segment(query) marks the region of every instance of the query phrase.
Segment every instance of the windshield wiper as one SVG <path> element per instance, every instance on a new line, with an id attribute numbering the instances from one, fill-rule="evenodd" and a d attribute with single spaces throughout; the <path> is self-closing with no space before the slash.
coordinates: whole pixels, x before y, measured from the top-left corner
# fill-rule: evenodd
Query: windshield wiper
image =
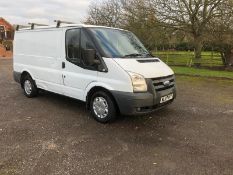
<path id="1" fill-rule="evenodd" d="M 129 54 L 122 57 L 124 58 L 129 57 L 135 57 L 144 56 L 142 54 L 134 53 L 133 54 Z"/>

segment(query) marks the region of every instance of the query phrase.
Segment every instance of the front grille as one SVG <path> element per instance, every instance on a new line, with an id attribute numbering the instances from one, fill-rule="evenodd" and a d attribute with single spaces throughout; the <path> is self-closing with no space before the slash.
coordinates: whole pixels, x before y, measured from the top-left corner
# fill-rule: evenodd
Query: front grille
<path id="1" fill-rule="evenodd" d="M 152 78 L 152 82 L 154 87 L 157 92 L 173 88 L 174 86 L 175 88 L 175 76 L 173 75 L 171 75 L 169 76 L 157 78 Z M 168 82 L 169 80 L 169 84 Z M 167 85 L 166 83 L 167 81 Z"/>

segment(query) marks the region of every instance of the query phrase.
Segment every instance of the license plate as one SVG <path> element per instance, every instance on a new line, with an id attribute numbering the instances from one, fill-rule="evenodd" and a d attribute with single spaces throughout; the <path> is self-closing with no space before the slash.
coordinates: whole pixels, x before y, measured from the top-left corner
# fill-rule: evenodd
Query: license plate
<path id="1" fill-rule="evenodd" d="M 174 95 L 173 94 L 169 94 L 169 95 L 162 97 L 160 103 L 164 103 L 173 99 Z"/>

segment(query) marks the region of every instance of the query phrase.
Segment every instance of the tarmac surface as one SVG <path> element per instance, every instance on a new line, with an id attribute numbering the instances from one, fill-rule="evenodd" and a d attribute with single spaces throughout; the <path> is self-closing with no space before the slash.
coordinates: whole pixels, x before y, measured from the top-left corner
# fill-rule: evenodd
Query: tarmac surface
<path id="1" fill-rule="evenodd" d="M 37 98 L 29 99 L 25 97 L 19 85 L 12 80 L 12 60 L 0 60 L 0 175 L 38 175 L 101 174 L 106 175 L 110 174 L 131 175 L 233 175 L 233 81 L 177 76 L 177 85 L 178 95 L 173 104 L 164 109 L 145 116 L 130 117 L 120 116 L 114 123 L 105 125 L 98 123 L 90 117 L 89 113 L 85 108 L 85 104 L 79 101 L 43 91 Z"/>

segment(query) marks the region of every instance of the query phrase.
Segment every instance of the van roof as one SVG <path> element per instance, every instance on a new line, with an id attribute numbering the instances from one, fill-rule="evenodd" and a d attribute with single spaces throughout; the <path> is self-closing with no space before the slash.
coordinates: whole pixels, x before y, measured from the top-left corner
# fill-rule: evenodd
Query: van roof
<path id="1" fill-rule="evenodd" d="M 31 27 L 22 28 L 17 31 L 31 31 L 41 29 L 52 29 L 67 28 L 72 28 L 79 27 L 92 28 L 96 27 L 105 28 L 114 29 L 121 30 L 125 30 L 123 29 L 118 28 L 103 26 L 94 25 L 78 24 L 64 24 L 59 27 L 55 26 L 57 25 L 43 26 L 37 26 L 33 29 L 31 29 Z"/>

